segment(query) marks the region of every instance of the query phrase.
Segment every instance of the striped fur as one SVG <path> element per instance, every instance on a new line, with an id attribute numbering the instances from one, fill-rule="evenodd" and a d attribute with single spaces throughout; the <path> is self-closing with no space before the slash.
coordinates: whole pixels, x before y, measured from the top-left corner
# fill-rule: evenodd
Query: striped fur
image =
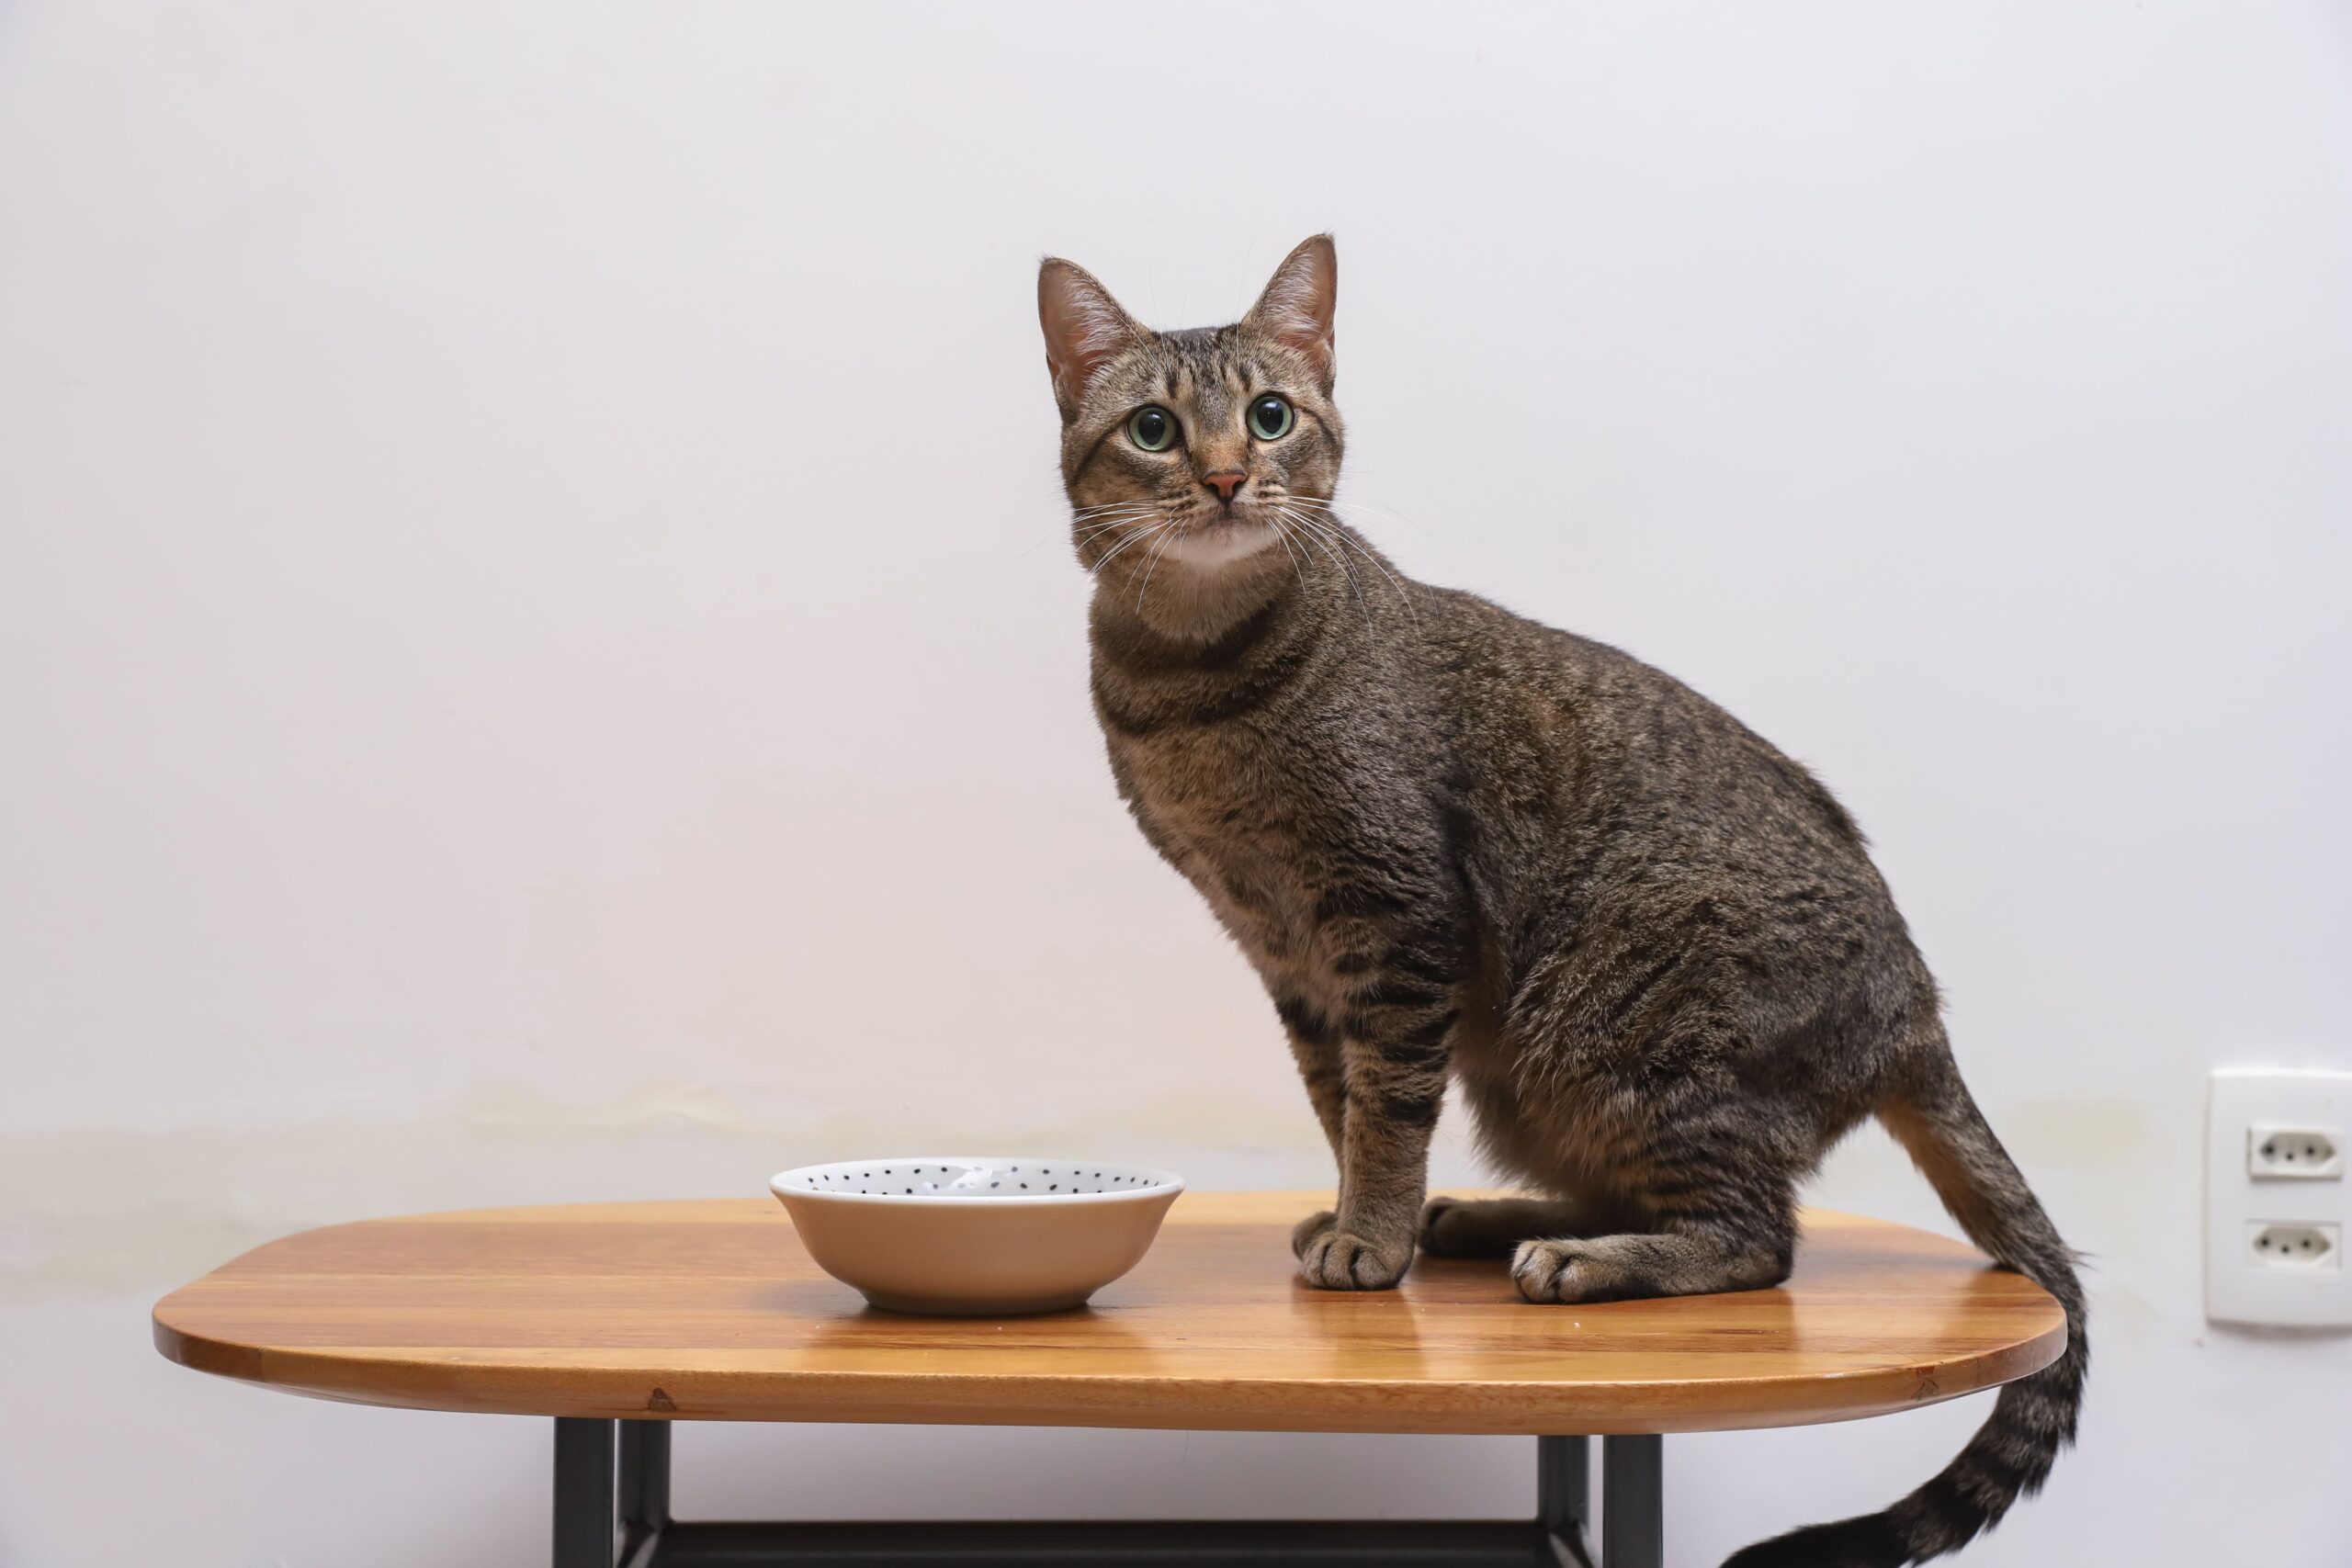
<path id="1" fill-rule="evenodd" d="M 1883 1514 L 1798 1532 L 1739 1553 L 1734 1568 L 1891 1567 L 1958 1549 L 2040 1484 L 2075 1427 L 2087 1349 L 2072 1258 L 1966 1093 L 1944 1035 L 1936 988 L 1850 818 L 1806 771 L 1682 683 L 1620 652 L 1397 573 L 1334 503 L 1344 436 L 1332 398 L 1336 263 L 1328 239 L 1293 252 L 1251 312 L 1231 328 L 1153 333 L 1069 263 L 1047 262 L 1039 287 L 1079 559 L 1093 572 L 1092 694 L 1116 784 L 1148 840 L 1199 890 L 1264 982 L 1340 1169 L 1338 1201 L 1294 1236 L 1302 1275 L 1323 1289 L 1383 1289 L 1403 1276 L 1417 1250 L 1504 1258 L 1529 1301 L 1567 1303 L 1770 1287 L 1791 1269 L 1798 1186 L 1861 1118 L 1881 1117 L 1980 1247 L 2048 1288 L 2066 1307 L 2071 1343 L 2060 1363 L 2002 1392 L 1991 1420 L 1945 1472 Z M 1458 1083 L 1488 1156 L 1537 1196 L 1487 1204 L 1425 1201 L 1426 1153 L 1448 1081 Z M 1167 411 L 1182 438 L 1149 451 L 1132 436 L 1131 416 L 1148 405 Z M 1296 412 L 1278 437 L 1254 434 L 1248 411 L 1274 396 Z"/>

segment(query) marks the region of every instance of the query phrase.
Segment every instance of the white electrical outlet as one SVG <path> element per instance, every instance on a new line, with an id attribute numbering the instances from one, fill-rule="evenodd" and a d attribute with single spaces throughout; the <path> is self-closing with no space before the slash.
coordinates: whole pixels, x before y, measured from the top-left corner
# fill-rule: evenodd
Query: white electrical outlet
<path id="1" fill-rule="evenodd" d="M 2222 1069 L 2210 1081 L 2207 1153 L 2206 1304 L 2208 1316 L 2220 1321 L 2293 1326 L 2352 1325 L 2352 1272 L 2344 1265 L 2344 1237 L 2352 1222 L 2352 1181 L 2346 1179 L 2346 1128 L 2352 1127 L 2352 1072 Z"/>
<path id="2" fill-rule="evenodd" d="M 2332 1223 L 2312 1224 L 2274 1223 L 2249 1225 L 2248 1240 L 2258 1267 L 2295 1269 L 2341 1269 L 2341 1227 Z"/>
<path id="3" fill-rule="evenodd" d="M 2345 1174 L 2342 1132 L 2333 1128 L 2284 1126 L 2258 1123 L 2248 1129 L 2247 1145 L 2249 1174 L 2259 1179 L 2342 1179 Z"/>

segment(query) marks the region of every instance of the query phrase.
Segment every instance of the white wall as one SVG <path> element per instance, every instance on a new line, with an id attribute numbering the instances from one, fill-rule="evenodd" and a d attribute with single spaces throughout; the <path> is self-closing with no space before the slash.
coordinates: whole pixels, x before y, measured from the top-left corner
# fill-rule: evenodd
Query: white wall
<path id="1" fill-rule="evenodd" d="M 2209 1328 L 2196 1280 L 2201 1075 L 2228 1061 L 2352 1066 L 2342 998 L 2352 440 L 2352 20 L 2340 4 L 2268 3 L 1523 6 L 84 4 L 0 6 L 0 1562 L 53 1567 L 516 1563 L 542 1551 L 545 1424 L 339 1408 L 196 1378 L 146 1348 L 151 1299 L 250 1244 L 307 1224 L 432 1206 L 739 1192 L 797 1160 L 943 1142 L 1131 1151 L 1216 1187 L 1322 1183 L 1329 1163 L 1252 981 L 1116 807 L 1084 699 L 1081 580 L 1058 539 L 1053 423 L 1030 299 L 1040 252 L 1080 257 L 1155 323 L 1228 320 L 1299 236 L 1337 230 L 1351 493 L 1415 521 L 1381 537 L 1411 570 L 1627 646 L 1688 678 L 1823 772 L 1863 819 L 1941 976 L 1970 1077 L 2094 1275 L 2098 1355 L 2082 1450 L 1970 1562 L 2221 1562 L 2256 1529 L 2281 1567 L 2352 1561 L 2344 1469 L 2352 1344 Z M 1516 1512 L 1532 1483 L 1523 1441 L 1193 1436 L 694 1429 L 683 1441 L 684 1508 L 732 1512 Z M 1981 1399 L 1877 1425 L 1673 1442 L 1671 1562 L 1691 1568 L 1775 1528 L 1886 1502 L 1939 1466 L 1984 1411 Z M 1874 1134 L 1838 1158 L 1821 1197 L 1932 1223 L 1926 1189 Z M 1476 1175 L 1457 1135 L 1440 1176 Z"/>

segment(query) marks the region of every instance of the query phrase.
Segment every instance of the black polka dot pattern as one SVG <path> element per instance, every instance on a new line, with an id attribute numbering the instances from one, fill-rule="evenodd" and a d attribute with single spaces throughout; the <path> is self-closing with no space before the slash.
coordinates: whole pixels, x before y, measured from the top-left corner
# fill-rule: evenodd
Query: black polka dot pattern
<path id="1" fill-rule="evenodd" d="M 867 1196 L 906 1196 L 1014 1200 L 1023 1197 L 1073 1197 L 1158 1190 L 1174 1184 L 1174 1179 L 1162 1172 L 1119 1167 L 985 1160 L 932 1161 L 879 1165 L 843 1163 L 809 1167 L 786 1173 L 776 1180 L 790 1190 Z"/>

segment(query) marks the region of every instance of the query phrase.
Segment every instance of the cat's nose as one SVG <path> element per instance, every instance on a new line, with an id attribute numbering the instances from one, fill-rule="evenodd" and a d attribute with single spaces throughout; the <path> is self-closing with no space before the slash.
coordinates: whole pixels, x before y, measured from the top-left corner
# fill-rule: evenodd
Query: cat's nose
<path id="1" fill-rule="evenodd" d="M 1246 473 L 1238 469 L 1227 469 L 1203 475 L 1202 482 L 1217 492 L 1221 500 L 1229 504 L 1239 489 L 1248 480 Z"/>

